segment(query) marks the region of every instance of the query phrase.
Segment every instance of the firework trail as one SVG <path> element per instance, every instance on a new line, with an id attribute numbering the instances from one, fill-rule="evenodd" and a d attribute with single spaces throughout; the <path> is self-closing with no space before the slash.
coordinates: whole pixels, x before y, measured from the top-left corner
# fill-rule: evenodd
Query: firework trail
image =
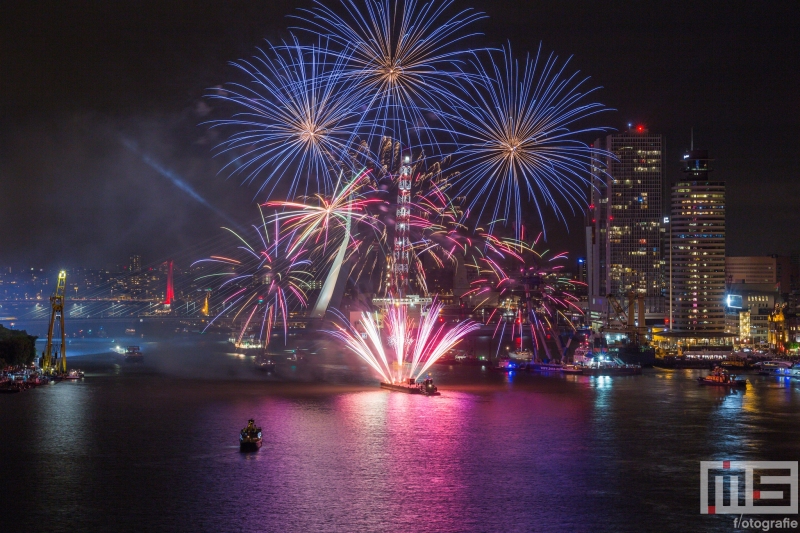
<path id="1" fill-rule="evenodd" d="M 359 131 L 368 139 L 394 138 L 406 146 L 414 145 L 411 134 L 417 132 L 424 138 L 430 118 L 441 118 L 441 109 L 453 101 L 454 79 L 462 73 L 454 66 L 466 54 L 457 45 L 478 34 L 469 32 L 471 26 L 486 15 L 468 9 L 450 15 L 452 1 L 418 3 L 414 0 L 341 0 L 343 16 L 319 2 L 311 9 L 303 10 L 305 15 L 296 17 L 300 22 L 298 29 L 318 35 L 334 44 L 342 59 L 342 76 L 355 84 L 364 109 L 371 120 L 359 126 Z"/>
<path id="2" fill-rule="evenodd" d="M 212 308 L 218 309 L 216 316 L 207 324 L 206 329 L 224 316 L 238 329 L 235 344 L 240 345 L 252 326 L 260 324 L 258 335 L 252 334 L 255 341 L 267 347 L 274 324 L 280 319 L 286 336 L 290 313 L 294 308 L 307 306 L 306 290 L 314 275 L 307 271 L 310 261 L 303 258 L 305 252 L 301 248 L 289 254 L 287 243 L 281 238 L 278 221 L 276 219 L 271 239 L 267 224 L 262 213 L 261 224 L 252 226 L 255 239 L 252 244 L 243 236 L 228 228 L 223 228 L 236 237 L 238 246 L 225 256 L 217 255 L 196 262 L 191 265 L 205 265 L 213 271 L 198 278 L 213 278 L 219 282 L 211 302 Z"/>
<path id="3" fill-rule="evenodd" d="M 363 170 L 355 175 L 347 182 L 341 173 L 331 195 L 315 194 L 310 202 L 288 201 L 268 201 L 263 206 L 278 208 L 279 212 L 274 216 L 283 223 L 284 231 L 292 233 L 292 241 L 287 249 L 290 254 L 300 248 L 319 248 L 320 243 L 323 251 L 327 249 L 330 237 L 343 235 L 349 220 L 366 225 L 374 231 L 380 233 L 382 224 L 371 215 L 369 208 L 379 204 L 386 204 L 383 199 L 366 197 L 370 190 L 369 171 Z"/>
<path id="4" fill-rule="evenodd" d="M 469 209 L 477 209 L 480 214 L 488 209 L 493 220 L 512 218 L 517 229 L 521 227 L 523 193 L 533 204 L 544 227 L 543 210 L 549 206 L 559 219 L 566 220 L 559 204 L 564 202 L 572 208 L 584 202 L 595 150 L 580 140 L 581 135 L 591 132 L 605 132 L 605 128 L 581 127 L 579 123 L 595 114 L 608 110 L 602 104 L 586 101 L 597 88 L 583 89 L 588 81 L 566 71 L 568 62 L 561 64 L 554 55 L 545 56 L 541 50 L 521 63 L 513 58 L 509 47 L 499 52 L 485 51 L 486 59 L 476 54 L 472 65 L 478 76 L 464 76 L 457 78 L 463 85 L 462 97 L 457 105 L 457 112 L 448 117 L 458 130 L 459 146 L 454 156 L 457 168 L 462 170 L 456 181 L 460 193 L 470 198 Z M 486 198 L 498 198 L 488 208 Z"/>
<path id="5" fill-rule="evenodd" d="M 393 358 L 387 355 L 377 319 L 370 313 L 362 312 L 359 324 L 364 333 L 364 337 L 341 313 L 336 312 L 339 320 L 334 323 L 335 329 L 326 332 L 344 343 L 346 347 L 355 353 L 375 371 L 385 383 L 404 383 L 410 378 L 417 379 L 423 374 L 440 358 L 455 346 L 467 335 L 481 326 L 477 322 L 464 321 L 451 328 L 447 325 L 438 323 L 439 313 L 443 306 L 441 302 L 434 301 L 426 315 L 422 316 L 418 325 L 408 317 L 406 306 L 400 305 L 390 307 L 384 318 L 388 334 L 387 343 L 395 353 Z"/>
<path id="6" fill-rule="evenodd" d="M 217 90 L 208 97 L 231 103 L 238 111 L 229 119 L 210 121 L 211 126 L 232 129 L 233 133 L 217 147 L 218 154 L 231 154 L 233 159 L 223 169 L 242 176 L 245 182 L 263 178 L 259 193 L 269 186 L 267 197 L 271 196 L 278 183 L 285 178 L 289 178 L 288 197 L 293 197 L 298 191 L 307 194 L 310 185 L 313 193 L 331 191 L 336 177 L 341 170 L 353 170 L 358 155 L 364 153 L 356 137 L 357 126 L 365 124 L 355 81 L 346 76 L 347 54 L 341 53 L 333 54 L 322 46 L 302 46 L 296 41 L 271 47 L 251 59 L 232 63 L 250 79 L 247 84 L 231 83 L 222 90 Z"/>

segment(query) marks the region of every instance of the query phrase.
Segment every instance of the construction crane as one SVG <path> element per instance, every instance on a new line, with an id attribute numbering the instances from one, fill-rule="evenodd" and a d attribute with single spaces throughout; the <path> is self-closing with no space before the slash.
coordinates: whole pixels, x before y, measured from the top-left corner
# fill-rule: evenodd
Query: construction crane
<path id="1" fill-rule="evenodd" d="M 55 294 L 50 297 L 51 307 L 51 314 L 45 351 L 42 362 L 42 370 L 47 373 L 66 374 L 67 370 L 66 359 L 66 339 L 64 323 L 64 308 L 66 277 L 66 272 L 62 270 L 59 272 Z M 53 337 L 56 321 L 58 319 L 61 338 L 61 345 L 60 349 L 57 353 L 58 357 L 56 361 L 53 355 Z"/>

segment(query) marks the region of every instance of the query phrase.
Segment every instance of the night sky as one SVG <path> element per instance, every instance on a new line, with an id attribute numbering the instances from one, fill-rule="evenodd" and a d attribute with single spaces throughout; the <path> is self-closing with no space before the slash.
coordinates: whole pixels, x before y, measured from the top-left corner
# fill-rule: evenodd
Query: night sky
<path id="1" fill-rule="evenodd" d="M 226 161 L 213 157 L 214 134 L 199 124 L 214 112 L 206 91 L 239 76 L 226 62 L 250 56 L 265 41 L 288 37 L 288 14 L 311 1 L 61 2 L 5 2 L 0 26 L 0 266 L 97 267 L 126 263 L 129 253 L 140 253 L 146 265 L 174 256 L 207 255 L 221 225 L 243 224 L 253 216 L 256 188 L 217 172 Z M 714 177 L 728 182 L 728 255 L 783 253 L 800 248 L 797 229 L 800 225 L 800 2 L 571 2 L 518 2 L 474 0 L 456 4 L 485 11 L 490 16 L 475 27 L 486 35 L 474 44 L 500 46 L 509 41 L 516 54 L 551 49 L 602 88 L 596 99 L 617 110 L 603 115 L 600 124 L 623 130 L 632 121 L 666 136 L 669 182 L 678 178 L 681 158 L 694 127 L 695 147 L 708 148 L 716 160 Z M 568 232 L 554 220 L 548 224 L 550 245 L 583 256 L 582 214 L 574 216 Z M 196 191 L 204 204 L 155 169 L 156 165 Z"/>

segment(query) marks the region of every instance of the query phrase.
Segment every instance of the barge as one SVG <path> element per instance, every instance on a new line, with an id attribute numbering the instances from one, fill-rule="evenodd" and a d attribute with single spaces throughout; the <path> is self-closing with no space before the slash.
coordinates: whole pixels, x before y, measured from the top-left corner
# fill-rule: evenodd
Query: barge
<path id="1" fill-rule="evenodd" d="M 428 377 L 421 383 L 416 383 L 415 378 L 409 378 L 406 382 L 400 383 L 393 383 L 381 382 L 379 387 L 389 390 L 411 394 L 419 394 L 429 396 L 437 396 L 441 395 L 430 377 Z"/>

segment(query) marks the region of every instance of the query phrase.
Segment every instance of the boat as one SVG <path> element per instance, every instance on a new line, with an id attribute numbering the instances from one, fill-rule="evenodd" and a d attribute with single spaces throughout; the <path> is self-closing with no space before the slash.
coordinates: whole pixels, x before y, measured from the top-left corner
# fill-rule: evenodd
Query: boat
<path id="1" fill-rule="evenodd" d="M 792 375 L 792 363 L 788 361 L 773 360 L 754 364 L 758 369 L 758 375 L 776 375 L 781 376 L 785 375 L 787 376 Z"/>
<path id="2" fill-rule="evenodd" d="M 746 379 L 740 379 L 730 373 L 721 367 L 717 367 L 708 376 L 697 378 L 700 385 L 722 386 L 735 387 L 746 386 Z"/>
<path id="3" fill-rule="evenodd" d="M 76 369 L 70 369 L 67 373 L 60 377 L 64 380 L 76 380 L 84 378 L 84 372 Z"/>
<path id="4" fill-rule="evenodd" d="M 247 426 L 241 430 L 239 439 L 240 443 L 240 451 L 258 451 L 262 445 L 262 429 L 255 425 L 254 419 L 249 419 Z"/>
<path id="5" fill-rule="evenodd" d="M 274 361 L 266 354 L 263 353 L 255 357 L 254 362 L 255 365 L 258 370 L 266 372 L 274 372 L 276 365 Z"/>
<path id="6" fill-rule="evenodd" d="M 128 346 L 124 355 L 126 362 L 143 362 L 143 355 L 140 350 L 139 346 Z"/>
<path id="7" fill-rule="evenodd" d="M 627 364 L 618 358 L 614 357 L 610 357 L 607 355 L 600 354 L 593 357 L 591 361 L 582 368 L 582 375 L 599 376 L 634 375 L 642 375 L 642 369 L 641 365 L 635 364 Z"/>
<path id="8" fill-rule="evenodd" d="M 497 360 L 497 362 L 493 368 L 494 370 L 501 371 L 506 371 L 504 372 L 519 370 L 520 368 L 520 362 L 514 359 L 506 358 L 502 358 Z"/>
<path id="9" fill-rule="evenodd" d="M 528 369 L 538 372 L 561 372 L 564 366 L 563 364 L 557 363 L 551 363 L 533 362 L 528 364 Z"/>
<path id="10" fill-rule="evenodd" d="M 438 389 L 433 382 L 432 378 L 430 376 L 421 383 L 416 383 L 415 378 L 409 378 L 406 382 L 396 383 L 381 382 L 379 387 L 389 390 L 411 394 L 420 394 L 428 396 L 440 396 Z"/>
<path id="11" fill-rule="evenodd" d="M 583 369 L 584 369 L 583 365 L 570 364 L 566 364 L 561 367 L 560 372 L 567 374 L 583 374 Z"/>
<path id="12" fill-rule="evenodd" d="M 628 343 L 621 346 L 617 349 L 617 357 L 625 364 L 638 365 L 642 367 L 653 367 L 655 362 L 655 348 L 648 345 L 642 345 L 635 343 Z"/>

